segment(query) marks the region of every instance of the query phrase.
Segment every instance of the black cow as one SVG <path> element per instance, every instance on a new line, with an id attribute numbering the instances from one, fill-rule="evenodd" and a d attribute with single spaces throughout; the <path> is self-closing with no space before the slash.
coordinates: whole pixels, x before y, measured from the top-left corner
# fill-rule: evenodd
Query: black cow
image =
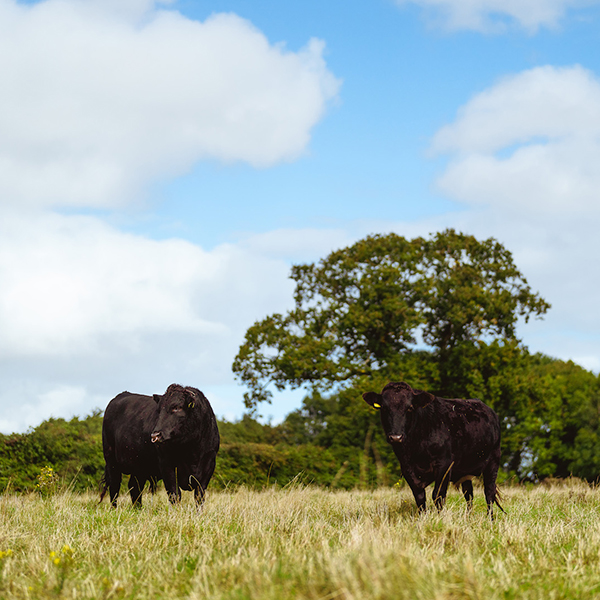
<path id="1" fill-rule="evenodd" d="M 197 504 L 202 504 L 207 486 L 213 474 L 220 441 L 215 415 L 206 397 L 196 388 L 172 384 L 163 395 L 148 396 L 123 392 L 110 401 L 104 415 L 102 431 L 103 451 L 106 464 L 100 501 L 109 489 L 111 503 L 115 507 L 123 473 L 130 475 L 129 490 L 133 505 L 141 505 L 141 495 L 146 482 L 150 480 L 150 487 L 153 492 L 159 479 L 163 479 L 171 504 L 181 500 L 181 490 L 193 490 Z"/>
<path id="2" fill-rule="evenodd" d="M 483 474 L 484 488 L 488 511 L 491 516 L 494 501 L 502 511 L 499 503 L 496 479 L 500 461 L 500 427 L 498 415 L 480 400 L 448 399 L 437 397 L 425 391 L 414 390 L 405 382 L 390 382 L 383 389 L 381 395 L 371 391 L 363 394 L 364 401 L 379 410 L 385 435 L 400 463 L 403 475 L 414 495 L 418 508 L 424 511 L 426 502 L 425 489 L 430 483 L 435 482 L 432 498 L 438 509 L 443 508 L 449 482 L 462 486 L 462 490 L 469 507 L 472 507 L 473 491 L 472 478 Z"/>

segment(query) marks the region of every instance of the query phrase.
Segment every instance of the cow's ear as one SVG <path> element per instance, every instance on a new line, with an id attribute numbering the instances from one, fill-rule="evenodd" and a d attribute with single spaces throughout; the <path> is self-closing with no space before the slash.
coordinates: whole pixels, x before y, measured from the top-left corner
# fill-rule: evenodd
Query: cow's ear
<path id="1" fill-rule="evenodd" d="M 163 396 L 158 394 L 154 394 L 153 397 L 154 401 L 158 404 L 159 404 L 163 397 Z"/>
<path id="2" fill-rule="evenodd" d="M 417 407 L 421 408 L 426 406 L 434 400 L 435 396 L 428 392 L 424 391 L 418 391 L 420 392 L 415 391 L 415 394 L 413 398 L 413 405 Z"/>
<path id="3" fill-rule="evenodd" d="M 203 395 L 200 391 L 195 388 L 187 386 L 186 391 L 188 394 L 188 400 L 187 407 L 190 409 L 194 408 L 196 401 L 202 401 Z"/>
<path id="4" fill-rule="evenodd" d="M 382 396 L 374 392 L 365 392 L 362 396 L 365 401 L 375 409 L 381 409 Z"/>

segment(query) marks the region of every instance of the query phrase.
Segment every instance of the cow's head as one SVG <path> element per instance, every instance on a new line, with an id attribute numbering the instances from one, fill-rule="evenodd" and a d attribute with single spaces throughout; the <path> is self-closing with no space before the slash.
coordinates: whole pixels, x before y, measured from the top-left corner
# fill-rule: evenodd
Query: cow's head
<path id="1" fill-rule="evenodd" d="M 186 387 L 176 384 L 171 384 L 163 396 L 154 394 L 154 399 L 158 405 L 159 416 L 151 437 L 152 443 L 165 443 L 185 441 L 195 429 L 196 425 L 194 417 L 196 407 L 201 398 L 201 392 L 192 387 Z"/>
<path id="2" fill-rule="evenodd" d="M 368 392 L 363 394 L 363 399 L 370 405 L 379 410 L 384 431 L 388 441 L 391 444 L 403 442 L 414 410 L 422 408 L 430 403 L 435 398 L 432 394 L 419 390 L 414 390 L 405 382 L 390 382 L 383 388 L 382 393 Z"/>

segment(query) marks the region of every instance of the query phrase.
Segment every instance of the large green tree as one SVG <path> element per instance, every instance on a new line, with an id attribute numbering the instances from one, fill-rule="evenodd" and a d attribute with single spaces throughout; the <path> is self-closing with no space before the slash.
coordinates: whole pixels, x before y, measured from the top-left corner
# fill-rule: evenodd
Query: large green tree
<path id="1" fill-rule="evenodd" d="M 317 263 L 293 266 L 291 277 L 296 283 L 294 308 L 286 314 L 272 314 L 249 328 L 233 364 L 234 374 L 249 388 L 244 400 L 248 409 L 272 397 L 271 387 L 280 390 L 305 386 L 314 391 L 335 389 L 366 376 L 400 377 L 414 354 L 426 350 L 433 359 L 440 388 L 448 387 L 453 377 L 444 366 L 452 362 L 453 352 L 466 344 L 514 341 L 517 319 L 543 315 L 549 307 L 548 303 L 532 291 L 525 278 L 514 264 L 511 253 L 492 237 L 483 241 L 450 229 L 429 237 L 410 240 L 395 234 L 369 236 L 353 245 L 334 252 Z"/>

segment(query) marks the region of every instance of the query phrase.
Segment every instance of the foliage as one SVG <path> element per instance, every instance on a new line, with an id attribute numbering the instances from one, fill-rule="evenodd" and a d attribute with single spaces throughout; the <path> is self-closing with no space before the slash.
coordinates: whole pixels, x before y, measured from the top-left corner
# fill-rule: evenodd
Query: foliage
<path id="1" fill-rule="evenodd" d="M 570 361 L 566 362 L 554 360 L 538 355 L 528 374 L 530 419 L 521 418 L 522 422 L 529 423 L 530 434 L 526 441 L 533 460 L 531 470 L 539 477 L 567 477 L 572 474 L 593 481 L 600 479 L 600 447 L 599 424 L 600 404 L 600 378 Z"/>
<path id="2" fill-rule="evenodd" d="M 446 385 L 449 374 L 444 366 L 453 352 L 462 345 L 493 340 L 514 341 L 516 320 L 544 314 L 550 305 L 532 291 L 512 260 L 511 253 L 493 238 L 482 241 L 450 229 L 426 239 L 420 238 L 409 240 L 395 234 L 370 236 L 349 247 L 332 253 L 317 264 L 295 265 L 290 276 L 296 282 L 295 308 L 286 314 L 272 314 L 249 328 L 233 364 L 233 371 L 249 390 L 245 395 L 246 407 L 253 409 L 259 402 L 271 399 L 270 384 L 279 390 L 304 386 L 314 390 L 331 390 L 342 384 L 350 387 L 354 380 L 377 373 L 391 375 L 402 370 L 406 356 L 425 346 L 438 361 L 441 386 Z"/>
<path id="3" fill-rule="evenodd" d="M 218 464 L 215 477 L 227 487 L 231 485 L 243 485 L 260 489 L 271 484 L 278 484 L 284 486 L 295 480 L 322 485 L 330 484 L 336 465 L 336 460 L 332 453 L 313 445 L 291 446 L 247 443 L 239 444 L 225 444 L 218 456 Z"/>
<path id="4" fill-rule="evenodd" d="M 423 336 L 425 343 L 443 354 L 463 344 L 492 339 L 505 341 L 517 339 L 515 328 L 518 319 L 523 317 L 526 323 L 531 315 L 542 316 L 551 306 L 537 294 L 533 294 L 524 277 L 514 264 L 511 253 L 492 237 L 482 242 L 471 236 L 448 230 L 434 236 L 429 240 L 419 240 L 422 280 L 420 281 L 419 304 L 424 321 Z"/>
<path id="5" fill-rule="evenodd" d="M 81 420 L 77 417 L 69 420 L 51 418 L 25 434 L 0 435 L 0 488 L 4 489 L 8 487 L 20 491 L 38 489 L 45 491 L 58 485 L 57 478 L 62 486 L 70 486 L 78 490 L 96 488 L 104 468 L 101 437 L 102 415 L 101 410 L 95 412 Z M 41 471 L 48 468 L 52 470 L 51 482 L 48 478 L 49 471 Z"/>
<path id="6" fill-rule="evenodd" d="M 243 485 L 259 489 L 272 484 L 284 486 L 295 480 L 326 486 L 331 485 L 342 488 L 374 486 L 382 484 L 381 465 L 374 462 L 370 445 L 365 457 L 364 440 L 356 447 L 328 449 L 318 444 L 309 442 L 298 444 L 289 429 L 260 423 L 247 414 L 237 422 L 218 421 L 221 437 L 221 447 L 217 459 L 217 468 L 211 483 L 211 489 Z M 20 492 L 37 491 L 43 496 L 53 495 L 67 488 L 77 491 L 97 490 L 104 471 L 101 437 L 102 415 L 98 412 L 84 419 L 75 418 L 70 421 L 49 419 L 27 433 L 0 436 L 0 484 L 2 488 Z M 126 493 L 127 477 L 124 477 L 122 493 Z"/>
<path id="7" fill-rule="evenodd" d="M 221 445 L 250 443 L 274 445 L 283 442 L 278 427 L 267 424 L 262 424 L 247 413 L 239 421 L 218 420 L 218 426 L 221 439 Z"/>
<path id="8" fill-rule="evenodd" d="M 394 461 L 387 461 L 388 467 L 383 466 L 379 446 L 384 446 L 384 453 L 387 448 L 378 435 L 376 441 L 373 435 L 375 428 L 354 427 L 363 438 L 359 440 L 341 440 L 341 444 L 331 444 L 327 436 L 316 436 L 308 433 L 304 418 L 300 411 L 294 411 L 282 424 L 275 426 L 260 423 L 247 414 L 238 422 L 219 422 L 222 440 L 221 448 L 217 458 L 217 466 L 211 487 L 220 488 L 243 485 L 256 489 L 275 484 L 284 487 L 293 481 L 347 489 L 385 485 L 398 479 L 399 473 Z M 318 421 L 324 427 L 331 427 L 329 414 L 322 412 Z M 374 423 L 372 417 L 361 406 L 360 411 L 369 421 Z M 364 426 L 364 419 L 359 423 Z"/>

